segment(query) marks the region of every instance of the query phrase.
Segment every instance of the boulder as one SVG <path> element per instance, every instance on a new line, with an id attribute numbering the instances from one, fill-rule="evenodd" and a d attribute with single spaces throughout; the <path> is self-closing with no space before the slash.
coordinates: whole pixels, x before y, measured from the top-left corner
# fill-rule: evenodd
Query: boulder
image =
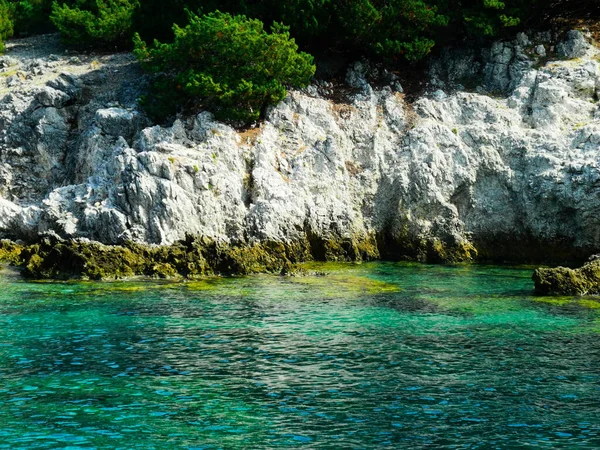
<path id="1" fill-rule="evenodd" d="M 42 106 L 60 108 L 64 107 L 71 97 L 64 92 L 53 88 L 49 86 L 45 86 L 39 90 L 35 96 L 36 99 Z"/>
<path id="2" fill-rule="evenodd" d="M 95 116 L 96 123 L 100 126 L 105 133 L 116 137 L 121 136 L 127 138 L 131 138 L 136 132 L 139 119 L 139 114 L 136 112 L 132 112 L 122 108 L 114 107 L 97 110 Z"/>
<path id="3" fill-rule="evenodd" d="M 570 59 L 581 57 L 585 55 L 589 46 L 589 45 L 581 31 L 575 30 L 570 30 L 566 35 L 565 39 L 557 45 L 557 53 L 561 58 Z"/>
<path id="4" fill-rule="evenodd" d="M 532 278 L 535 284 L 535 292 L 540 295 L 600 295 L 600 259 L 595 259 L 577 269 L 573 269 L 564 267 L 548 268 L 540 268 L 535 271 Z"/>

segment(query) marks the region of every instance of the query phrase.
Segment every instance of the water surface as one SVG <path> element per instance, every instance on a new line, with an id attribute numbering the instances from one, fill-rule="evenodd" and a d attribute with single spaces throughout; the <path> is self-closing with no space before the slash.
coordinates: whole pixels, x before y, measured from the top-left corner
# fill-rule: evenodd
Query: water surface
<path id="1" fill-rule="evenodd" d="M 355 266 L 327 266 L 327 277 L 289 278 L 266 276 L 208 280 L 191 283 L 132 282 L 100 283 L 24 283 L 0 274 L 0 449 L 262 449 L 285 448 L 336 449 L 525 448 L 600 449 L 600 303 L 591 298 L 560 297 L 547 300 L 532 296 L 531 270 L 480 266 L 443 267 L 401 263 L 372 263 Z"/>

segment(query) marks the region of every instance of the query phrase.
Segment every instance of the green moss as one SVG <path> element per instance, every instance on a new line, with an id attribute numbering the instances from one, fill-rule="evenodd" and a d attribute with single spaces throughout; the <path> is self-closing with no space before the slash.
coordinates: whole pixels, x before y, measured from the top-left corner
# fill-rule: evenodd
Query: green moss
<path id="1" fill-rule="evenodd" d="M 350 262 L 346 261 L 326 261 L 328 262 L 320 261 L 311 261 L 305 263 L 299 264 L 299 268 L 307 273 L 330 273 L 334 272 L 343 271 L 346 273 L 350 270 L 355 269 L 359 269 L 362 263 L 358 261 L 354 261 Z"/>
<path id="2" fill-rule="evenodd" d="M 322 261 L 366 261 L 380 258 L 380 254 L 378 244 L 374 235 L 366 235 L 349 238 L 337 238 L 333 237 L 329 238 L 325 238 L 309 232 L 307 235 L 307 242 L 314 259 Z"/>
<path id="3" fill-rule="evenodd" d="M 151 269 L 152 275 L 158 278 L 177 278 L 180 276 L 176 269 L 172 265 L 168 263 L 159 263 L 152 265 Z"/>
<path id="4" fill-rule="evenodd" d="M 415 260 L 420 262 L 441 263 L 451 263 L 449 264 L 472 262 L 478 258 L 478 251 L 474 245 L 469 241 L 465 240 L 458 240 L 453 236 L 448 236 L 444 238 L 432 237 L 415 238 L 410 229 L 408 221 L 394 227 L 394 232 L 380 235 L 378 247 L 385 250 L 381 256 L 389 258 Z"/>
<path id="5" fill-rule="evenodd" d="M 600 302 L 590 299 L 583 299 L 578 302 L 580 306 L 591 309 L 600 309 Z"/>
<path id="6" fill-rule="evenodd" d="M 534 301 L 538 302 L 555 306 L 564 306 L 569 304 L 573 302 L 573 298 L 571 297 L 539 297 Z"/>
<path id="7" fill-rule="evenodd" d="M 199 280 L 188 281 L 185 285 L 188 290 L 193 291 L 206 291 L 222 289 L 222 284 L 218 283 L 217 280 L 222 280 L 216 277 L 211 278 L 206 278 Z"/>
<path id="8" fill-rule="evenodd" d="M 444 242 L 438 238 L 434 238 L 421 243 L 423 250 L 426 254 L 425 258 L 427 261 L 448 263 L 456 263 L 469 262 L 475 260 L 478 254 L 476 249 L 470 242 L 466 241 L 451 243 Z"/>
<path id="9" fill-rule="evenodd" d="M 389 283 L 363 276 L 353 275 L 346 273 L 341 274 L 330 274 L 326 276 L 312 276 L 291 278 L 290 282 L 303 286 L 309 286 L 327 296 L 334 296 L 341 295 L 345 296 L 374 295 L 401 291 L 400 287 L 395 284 Z"/>

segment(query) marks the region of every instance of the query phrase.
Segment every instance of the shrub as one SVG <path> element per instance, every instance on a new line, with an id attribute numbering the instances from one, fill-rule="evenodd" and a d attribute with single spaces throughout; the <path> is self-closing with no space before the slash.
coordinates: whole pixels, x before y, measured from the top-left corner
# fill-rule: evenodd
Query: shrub
<path id="1" fill-rule="evenodd" d="M 457 9 L 455 0 L 436 0 L 440 9 L 451 17 L 451 25 L 450 29 L 456 37 L 462 37 L 466 35 L 472 37 L 494 37 L 500 35 L 508 28 L 518 27 L 534 14 L 542 15 L 541 0 L 463 0 Z"/>
<path id="2" fill-rule="evenodd" d="M 258 119 L 265 105 L 280 102 L 286 96 L 286 86 L 302 87 L 308 84 L 315 71 L 312 56 L 298 51 L 295 41 L 290 38 L 288 28 L 277 23 L 272 24 L 271 33 L 266 32 L 261 21 L 217 11 L 203 16 L 189 14 L 189 24 L 184 28 L 173 26 L 175 37 L 173 44 L 155 42 L 153 48 L 148 48 L 138 35 L 134 37 L 135 53 L 148 71 L 160 75 L 151 92 L 142 102 L 157 120 L 173 112 L 173 99 L 191 99 L 197 105 L 201 105 L 214 112 L 218 118 L 238 123 L 247 123 Z"/>
<path id="3" fill-rule="evenodd" d="M 61 33 L 65 42 L 75 45 L 88 45 L 93 44 L 97 46 L 120 45 L 127 43 L 131 37 L 132 31 L 133 16 L 139 5 L 138 0 L 98 0 L 94 2 L 84 1 L 78 2 L 73 7 L 64 3 L 60 5 L 54 1 L 52 8 L 51 20 Z"/>
<path id="4" fill-rule="evenodd" d="M 49 31 L 53 28 L 49 18 L 52 5 L 52 0 L 8 0 L 11 6 L 14 24 L 15 32 L 23 34 L 36 33 Z"/>
<path id="5" fill-rule="evenodd" d="M 448 24 L 448 18 L 438 12 L 437 6 L 430 0 L 300 0 L 272 1 L 256 2 L 258 6 L 249 7 L 248 15 L 256 15 L 266 21 L 280 21 L 289 25 L 294 36 L 298 37 L 302 43 L 320 52 L 324 49 L 371 55 L 376 54 L 388 59 L 418 60 L 427 54 L 434 44 L 435 30 Z"/>
<path id="6" fill-rule="evenodd" d="M 446 26 L 448 22 L 448 17 L 439 13 L 438 8 L 429 2 L 418 0 L 390 0 L 378 9 L 379 16 L 375 27 L 369 31 L 376 37 L 371 45 L 375 51 L 387 59 L 401 57 L 410 61 L 416 61 L 425 57 L 435 45 L 434 35 L 438 28 Z"/>
<path id="7" fill-rule="evenodd" d="M 0 53 L 3 53 L 4 49 L 4 41 L 9 38 L 13 35 L 13 24 L 11 16 L 11 10 L 9 4 L 4 0 L 0 0 Z"/>
<path id="8" fill-rule="evenodd" d="M 209 13 L 217 9 L 235 15 L 243 15 L 261 20 L 264 24 L 283 23 L 289 26 L 291 35 L 303 45 L 321 53 L 330 51 L 369 54 L 377 53 L 386 58 L 421 59 L 434 45 L 434 36 L 437 29 L 447 24 L 447 17 L 438 13 L 438 9 L 433 0 L 268 0 L 241 1 L 237 0 L 174 0 L 170 2 L 155 0 L 143 0 L 135 19 L 135 27 L 144 39 L 169 39 L 165 32 L 167 24 L 182 24 L 185 18 L 185 9 L 201 8 L 201 13 Z"/>

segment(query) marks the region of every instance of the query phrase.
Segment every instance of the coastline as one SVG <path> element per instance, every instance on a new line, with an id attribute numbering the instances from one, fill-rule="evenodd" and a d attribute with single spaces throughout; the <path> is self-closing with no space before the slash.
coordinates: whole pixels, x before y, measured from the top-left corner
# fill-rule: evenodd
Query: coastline
<path id="1" fill-rule="evenodd" d="M 134 276 L 180 278 L 257 273 L 293 273 L 305 261 L 409 260 L 433 263 L 581 264 L 600 250 L 598 179 L 600 52 L 588 32 L 572 31 L 565 36 L 548 33 L 519 33 L 513 41 L 497 41 L 489 49 L 452 48 L 431 64 L 425 90 L 415 98 L 405 95 L 399 79 L 382 78 L 379 68 L 366 61 L 354 63 L 338 85 L 320 79 L 304 90 L 292 90 L 284 101 L 266 111 L 264 123 L 242 131 L 218 121 L 208 112 L 181 117 L 168 125 L 153 125 L 136 104 L 144 82 L 139 65 L 130 54 L 97 55 L 64 53 L 55 35 L 9 42 L 0 73 L 0 127 L 5 130 L 0 142 L 0 236 L 24 245 L 2 244 L 2 258 L 21 268 L 25 277 L 45 279 L 107 279 Z"/>
<path id="2" fill-rule="evenodd" d="M 565 264 L 573 267 L 582 263 L 585 252 L 548 252 L 548 247 L 539 247 L 537 253 L 531 252 L 523 253 L 522 246 L 498 252 L 496 258 L 478 250 L 469 243 L 451 244 L 436 240 L 432 241 L 420 240 L 401 245 L 388 243 L 380 236 L 371 235 L 348 238 L 337 238 L 325 239 L 313 236 L 294 242 L 223 243 L 207 238 L 191 237 L 167 246 L 150 245 L 130 242 L 119 245 L 108 245 L 84 239 L 63 240 L 57 237 L 47 237 L 30 244 L 20 243 L 4 240 L 0 240 L 0 262 L 15 267 L 23 278 L 35 280 L 120 280 L 135 277 L 178 280 L 194 280 L 212 276 L 236 276 L 266 273 L 293 276 L 315 275 L 304 267 L 305 263 L 319 262 L 411 261 L 429 264 L 492 264 L 527 265 L 531 266 Z M 560 293 L 565 291 L 538 289 L 536 283 L 536 291 L 542 295 Z M 578 255 L 579 259 L 552 259 L 547 256 Z M 560 269 L 539 269 L 534 272 L 547 274 Z M 526 257 L 515 258 L 515 254 Z"/>

